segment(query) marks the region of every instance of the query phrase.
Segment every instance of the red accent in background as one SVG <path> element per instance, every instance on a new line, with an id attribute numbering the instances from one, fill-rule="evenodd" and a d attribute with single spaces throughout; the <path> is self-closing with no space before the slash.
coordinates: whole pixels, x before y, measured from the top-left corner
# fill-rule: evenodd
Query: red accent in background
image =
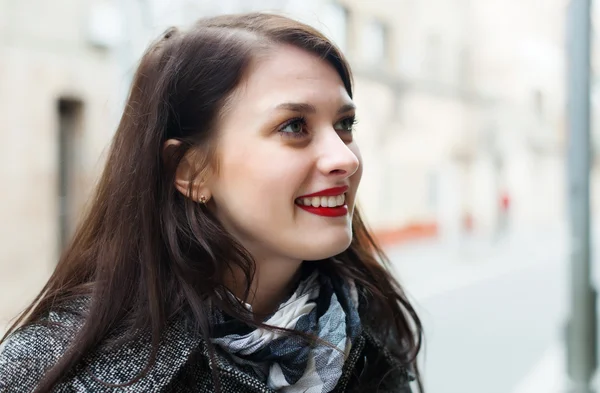
<path id="1" fill-rule="evenodd" d="M 383 230 L 374 230 L 374 236 L 378 244 L 384 247 L 393 246 L 412 241 L 424 239 L 433 238 L 438 235 L 438 225 L 434 222 L 427 222 L 425 223 L 416 223 L 399 228 Z"/>

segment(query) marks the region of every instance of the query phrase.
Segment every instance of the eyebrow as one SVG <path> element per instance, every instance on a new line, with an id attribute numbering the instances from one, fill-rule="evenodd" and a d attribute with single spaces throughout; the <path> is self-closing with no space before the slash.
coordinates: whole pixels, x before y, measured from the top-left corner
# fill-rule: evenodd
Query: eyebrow
<path id="1" fill-rule="evenodd" d="M 317 113 L 316 107 L 310 104 L 306 103 L 282 103 L 275 108 L 277 109 L 281 109 L 301 113 Z M 356 109 L 356 106 L 353 104 L 345 104 L 338 109 L 337 114 L 342 114 Z"/>

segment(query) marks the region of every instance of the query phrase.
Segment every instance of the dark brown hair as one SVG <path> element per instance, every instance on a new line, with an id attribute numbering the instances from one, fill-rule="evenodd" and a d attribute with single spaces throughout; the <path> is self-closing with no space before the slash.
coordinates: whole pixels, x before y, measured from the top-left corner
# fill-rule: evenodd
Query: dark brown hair
<path id="1" fill-rule="evenodd" d="M 226 294 L 223 276 L 234 266 L 241 268 L 246 277 L 248 294 L 254 271 L 254 261 L 247 251 L 231 237 L 205 207 L 183 196 L 174 186 L 175 170 L 186 152 L 197 148 L 208 165 L 215 153 L 215 124 L 231 94 L 238 85 L 258 51 L 281 44 L 293 45 L 317 55 L 333 66 L 341 78 L 348 93 L 352 98 L 352 80 L 349 66 L 341 53 L 327 38 L 311 27 L 282 16 L 256 13 L 240 15 L 222 16 L 201 20 L 186 31 L 171 28 L 146 51 L 138 67 L 123 115 L 113 140 L 105 168 L 87 211 L 48 282 L 33 302 L 16 321 L 5 337 L 19 327 L 40 322 L 50 312 L 83 296 L 90 298 L 84 322 L 70 348 L 46 374 L 36 391 L 45 392 L 50 390 L 91 351 L 108 342 L 118 333 L 120 337 L 132 338 L 141 330 L 150 331 L 154 353 L 142 375 L 153 364 L 160 340 L 169 320 L 185 311 L 191 314 L 203 339 L 210 336 L 207 300 L 251 325 L 252 317 Z M 422 331 L 421 322 L 397 282 L 384 266 L 388 261 L 367 230 L 357 210 L 353 219 L 353 239 L 349 248 L 337 257 L 343 264 L 320 261 L 338 275 L 356 280 L 369 304 L 369 311 L 364 322 L 376 327 L 376 332 L 383 341 L 393 340 L 397 345 L 387 346 L 393 355 L 413 369 L 422 390 L 416 359 L 421 346 Z M 164 156 L 163 146 L 168 139 L 177 139 L 182 143 Z"/>

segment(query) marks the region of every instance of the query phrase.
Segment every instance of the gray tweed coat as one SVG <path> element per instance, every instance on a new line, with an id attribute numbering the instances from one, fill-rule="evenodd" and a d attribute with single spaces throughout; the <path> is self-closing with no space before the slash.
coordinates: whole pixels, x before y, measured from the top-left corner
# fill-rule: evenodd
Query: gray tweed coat
<path id="1" fill-rule="evenodd" d="M 210 369 L 214 366 L 219 370 L 223 393 L 265 393 L 274 391 L 257 379 L 238 370 L 223 357 L 218 357 L 214 365 L 209 359 L 207 349 L 202 340 L 194 338 L 186 328 L 184 323 L 174 323 L 169 328 L 160 346 L 155 364 L 146 375 L 133 384 L 124 387 L 114 386 L 128 382 L 144 369 L 150 350 L 150 343 L 145 337 L 117 348 L 97 351 L 86 359 L 85 366 L 76 367 L 65 380 L 52 391 L 59 393 L 100 392 L 190 392 L 205 393 L 214 392 Z M 57 361 L 66 349 L 81 320 L 72 313 L 50 313 L 49 324 L 28 326 L 12 334 L 0 350 L 0 392 L 20 393 L 31 392 L 42 377 L 46 369 Z M 335 392 L 362 392 L 411 393 L 409 383 L 413 378 L 407 369 L 395 362 L 389 354 L 366 329 L 352 349 Z"/>

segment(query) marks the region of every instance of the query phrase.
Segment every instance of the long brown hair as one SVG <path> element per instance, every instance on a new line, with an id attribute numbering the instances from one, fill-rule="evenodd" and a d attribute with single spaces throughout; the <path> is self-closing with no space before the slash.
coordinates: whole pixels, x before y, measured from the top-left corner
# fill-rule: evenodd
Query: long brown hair
<path id="1" fill-rule="evenodd" d="M 48 391 L 91 351 L 108 342 L 115 336 L 131 338 L 144 329 L 152 335 L 153 354 L 145 371 L 152 365 L 162 336 L 170 319 L 185 311 L 192 315 L 197 329 L 205 340 L 210 336 L 207 300 L 234 316 L 252 325 L 252 317 L 226 294 L 223 277 L 232 267 L 241 268 L 246 277 L 248 295 L 254 271 L 254 261 L 247 251 L 227 233 L 210 211 L 178 192 L 174 185 L 175 171 L 183 156 L 191 149 L 198 149 L 208 166 L 214 156 L 216 121 L 226 105 L 226 101 L 240 82 L 257 51 L 278 44 L 290 44 L 316 54 L 334 67 L 339 74 L 348 93 L 352 98 L 352 79 L 349 66 L 342 54 L 330 41 L 313 28 L 285 17 L 271 14 L 254 13 L 241 15 L 222 16 L 201 20 L 187 30 L 171 28 L 152 44 L 142 58 L 136 73 L 124 112 L 111 146 L 106 165 L 88 209 L 50 279 L 34 301 L 15 322 L 3 340 L 18 327 L 40 322 L 49 313 L 83 296 L 90 298 L 83 324 L 69 349 L 45 375 L 36 392 Z M 337 257 L 345 263 L 326 265 L 339 275 L 356 280 L 369 300 L 368 318 L 383 341 L 392 338 L 398 345 L 390 346 L 393 355 L 413 368 L 422 391 L 416 358 L 421 346 L 422 329 L 420 320 L 397 282 L 385 268 L 387 259 L 366 228 L 356 210 L 353 219 L 353 239 L 349 248 Z M 182 142 L 166 156 L 162 147 L 169 138 Z"/>

